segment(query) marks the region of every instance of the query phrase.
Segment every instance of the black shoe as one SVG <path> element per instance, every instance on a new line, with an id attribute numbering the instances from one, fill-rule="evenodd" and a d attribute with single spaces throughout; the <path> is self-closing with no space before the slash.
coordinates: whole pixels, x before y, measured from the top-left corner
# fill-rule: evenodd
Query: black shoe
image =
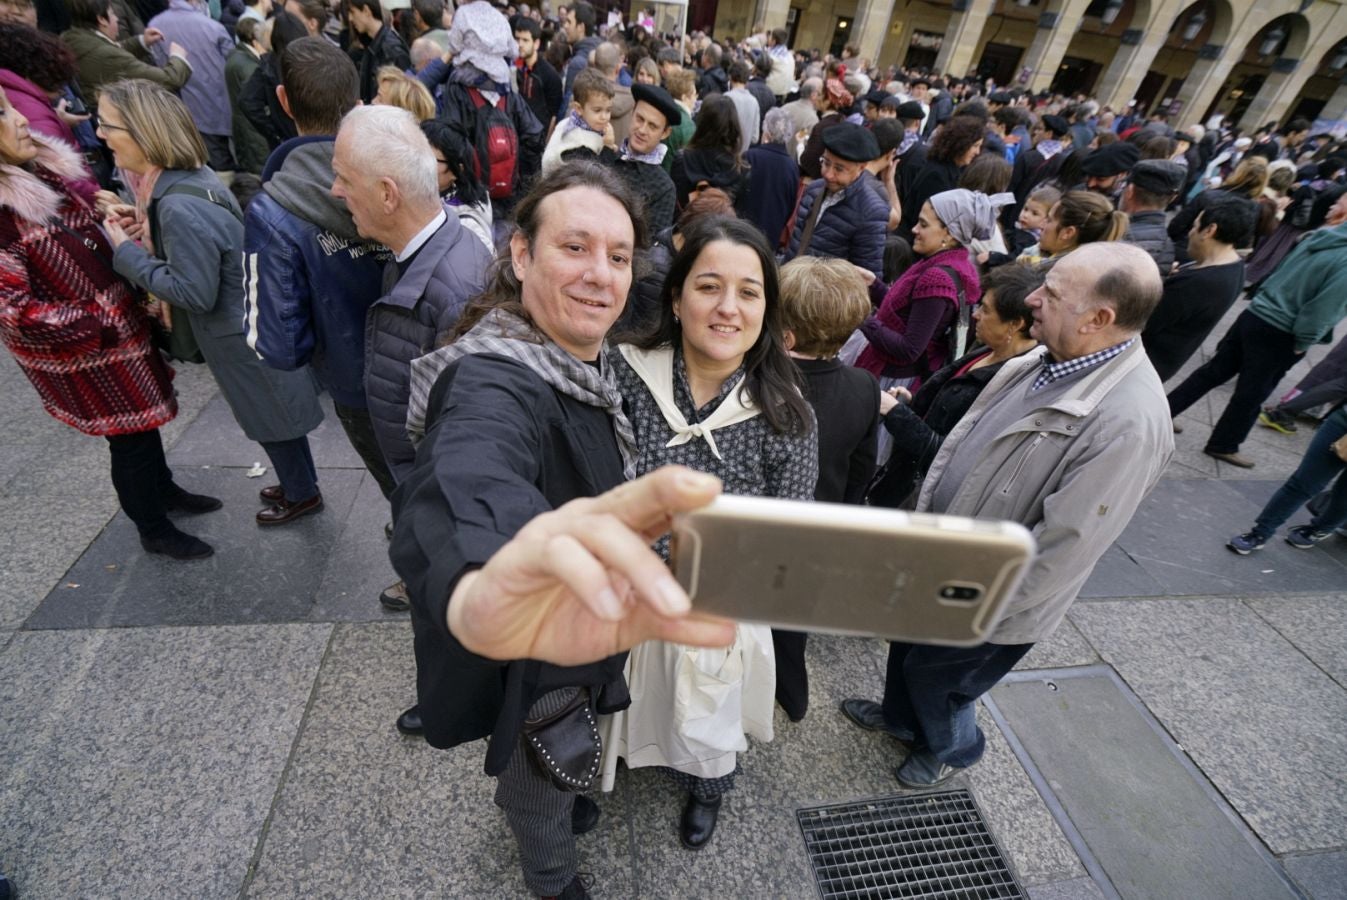
<path id="1" fill-rule="evenodd" d="M 221 500 L 210 496 L 192 493 L 175 485 L 165 500 L 167 510 L 192 514 L 212 512 L 221 509 L 223 505 Z"/>
<path id="2" fill-rule="evenodd" d="M 883 732 L 906 744 L 911 742 L 916 738 L 912 733 L 890 725 L 884 720 L 881 704 L 867 700 L 855 698 L 845 700 L 840 704 L 841 711 L 851 722 L 865 729 Z"/>
<path id="3" fill-rule="evenodd" d="M 577 873 L 570 883 L 563 889 L 561 893 L 552 897 L 543 896 L 540 900 L 590 900 L 591 896 L 587 889 L 589 885 L 593 883 L 593 876 L 587 873 Z"/>
<path id="4" fill-rule="evenodd" d="M 0 900 L 15 900 L 16 894 L 11 881 L 0 871 Z"/>
<path id="5" fill-rule="evenodd" d="M 571 825 L 573 835 L 582 835 L 592 830 L 598 823 L 601 812 L 596 802 L 583 794 L 577 794 L 573 807 Z"/>
<path id="6" fill-rule="evenodd" d="M 387 610 L 393 612 L 405 612 L 410 610 L 411 606 L 404 582 L 400 580 L 382 591 L 379 597 L 380 604 Z"/>
<path id="7" fill-rule="evenodd" d="M 390 520 L 390 522 L 386 523 L 384 530 L 385 536 L 387 540 L 391 540 L 393 535 L 393 524 Z"/>
<path id="8" fill-rule="evenodd" d="M 213 548 L 202 540 L 176 529 L 155 538 L 140 537 L 142 548 L 148 553 L 164 555 L 177 560 L 198 560 L 213 556 Z"/>
<path id="9" fill-rule="evenodd" d="M 293 503 L 283 499 L 257 513 L 255 518 L 258 525 L 263 526 L 275 526 L 287 524 L 301 517 L 321 511 L 324 505 L 321 493 L 317 493 L 307 500 Z"/>
<path id="10" fill-rule="evenodd" d="M 401 734 L 409 736 L 424 736 L 424 727 L 419 706 L 413 706 L 401 714 L 396 721 L 396 728 Z"/>
<path id="11" fill-rule="evenodd" d="M 712 801 L 703 801 L 690 794 L 683 813 L 680 832 L 680 838 L 684 847 L 693 850 L 699 850 L 708 843 L 714 831 L 723 797 L 718 796 Z"/>

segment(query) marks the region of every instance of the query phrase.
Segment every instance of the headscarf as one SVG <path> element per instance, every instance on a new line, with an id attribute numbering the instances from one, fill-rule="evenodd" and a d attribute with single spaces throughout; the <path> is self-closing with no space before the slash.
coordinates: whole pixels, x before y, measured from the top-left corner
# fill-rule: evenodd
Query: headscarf
<path id="1" fill-rule="evenodd" d="M 454 14 L 453 23 L 448 35 L 447 46 L 453 57 L 455 67 L 460 68 L 466 63 L 498 85 L 508 85 L 510 81 L 510 68 L 506 60 L 518 57 L 518 48 L 509 22 L 503 14 L 485 0 L 478 0 L 460 7 Z"/>
<path id="2" fill-rule="evenodd" d="M 953 238 L 962 246 L 968 246 L 975 240 L 985 240 L 991 237 L 997 223 L 997 208 L 1015 203 L 1015 195 L 1008 193 L 1000 193 L 990 196 L 983 193 L 962 189 L 955 189 L 934 195 L 929 199 L 933 209 Z"/>

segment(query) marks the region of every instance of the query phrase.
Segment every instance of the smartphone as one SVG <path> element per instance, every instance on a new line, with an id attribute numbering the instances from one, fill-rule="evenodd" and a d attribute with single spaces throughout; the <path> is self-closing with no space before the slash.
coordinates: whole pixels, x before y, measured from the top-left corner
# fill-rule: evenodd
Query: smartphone
<path id="1" fill-rule="evenodd" d="M 931 644 L 969 647 L 986 641 L 1034 555 L 1033 536 L 1020 524 L 859 506 L 723 495 L 704 508 L 673 517 L 670 565 L 698 611 L 794 630 L 868 636 Z"/>

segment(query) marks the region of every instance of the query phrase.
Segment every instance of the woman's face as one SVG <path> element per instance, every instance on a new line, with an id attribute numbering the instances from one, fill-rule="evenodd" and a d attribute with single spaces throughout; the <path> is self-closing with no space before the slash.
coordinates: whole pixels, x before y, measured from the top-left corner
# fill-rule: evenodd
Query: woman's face
<path id="1" fill-rule="evenodd" d="M 1060 221 L 1060 203 L 1053 206 L 1044 224 L 1039 243 L 1041 250 L 1047 253 L 1057 254 L 1073 249 L 1076 229 L 1070 226 L 1061 226 Z"/>
<path id="2" fill-rule="evenodd" d="M 652 85 L 658 85 L 658 80 L 657 73 L 652 71 L 647 67 L 640 67 L 636 74 L 636 81 L 641 84 Z"/>
<path id="3" fill-rule="evenodd" d="M 959 159 L 957 165 L 962 168 L 971 164 L 977 157 L 981 153 L 983 141 L 978 139 Z"/>
<path id="4" fill-rule="evenodd" d="M 914 240 L 912 246 L 915 253 L 921 256 L 929 256 L 953 245 L 953 239 L 943 223 L 936 215 L 929 200 L 923 206 L 916 225 L 913 229 Z"/>
<path id="5" fill-rule="evenodd" d="M 433 152 L 436 160 L 437 170 L 437 180 L 439 193 L 443 195 L 453 188 L 456 178 L 447 161 L 443 152 L 434 148 Z"/>
<path id="6" fill-rule="evenodd" d="M 10 103 L 4 92 L 0 89 L 0 158 L 22 165 L 31 161 L 37 156 L 37 145 L 32 141 L 28 119 Z"/>
<path id="7" fill-rule="evenodd" d="M 673 301 L 673 311 L 681 322 L 684 355 L 690 366 L 699 364 L 716 368 L 737 367 L 761 335 L 766 306 L 765 283 L 762 265 L 757 253 L 749 246 L 718 240 L 705 245 L 690 269 L 679 294 Z"/>
<path id="8" fill-rule="evenodd" d="M 983 344 L 994 349 L 1006 345 L 1019 330 L 1019 323 L 1015 321 L 1007 321 L 1000 316 L 996 303 L 994 291 L 987 290 L 973 311 L 976 338 Z"/>
<path id="9" fill-rule="evenodd" d="M 112 152 L 116 166 L 141 175 L 151 168 L 150 163 L 125 126 L 121 111 L 105 98 L 101 96 L 98 104 L 99 126 L 96 133 L 107 145 Z"/>

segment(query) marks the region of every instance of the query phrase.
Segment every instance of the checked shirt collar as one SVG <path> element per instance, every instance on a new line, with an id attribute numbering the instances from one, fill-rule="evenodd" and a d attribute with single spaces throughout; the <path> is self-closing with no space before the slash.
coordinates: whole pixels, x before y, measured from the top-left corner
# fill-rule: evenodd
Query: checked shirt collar
<path id="1" fill-rule="evenodd" d="M 1119 355 L 1132 345 L 1138 339 L 1134 337 L 1124 342 L 1113 346 L 1081 357 L 1058 362 L 1052 361 L 1048 354 L 1043 357 L 1044 364 L 1032 386 L 1032 390 L 1036 391 L 1065 377 L 1102 364 Z"/>

